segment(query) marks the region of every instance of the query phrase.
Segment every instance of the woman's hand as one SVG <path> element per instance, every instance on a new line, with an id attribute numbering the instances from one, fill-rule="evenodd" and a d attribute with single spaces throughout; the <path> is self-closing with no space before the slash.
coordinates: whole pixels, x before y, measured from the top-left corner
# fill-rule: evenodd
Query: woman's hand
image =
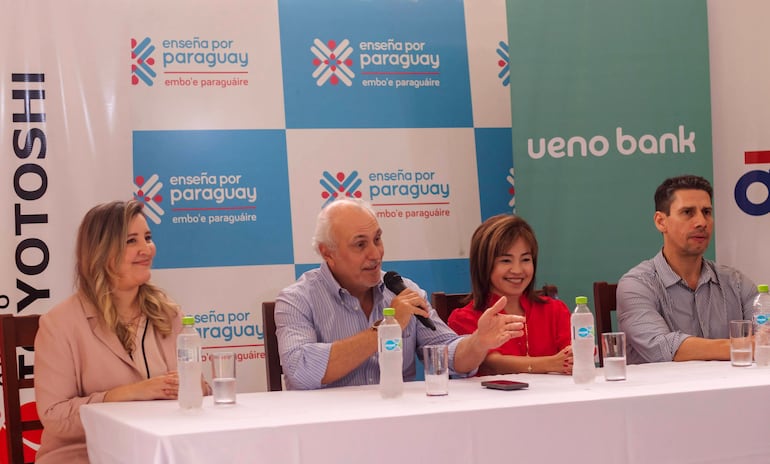
<path id="1" fill-rule="evenodd" d="M 149 400 L 163 399 L 170 400 L 177 399 L 179 384 L 177 372 L 169 372 L 169 373 L 135 383 L 117 387 L 108 391 L 104 398 L 105 402 Z"/>
<path id="2" fill-rule="evenodd" d="M 573 357 L 571 346 L 567 346 L 556 354 L 548 357 L 549 359 L 548 372 L 556 372 L 569 375 L 572 375 Z"/>

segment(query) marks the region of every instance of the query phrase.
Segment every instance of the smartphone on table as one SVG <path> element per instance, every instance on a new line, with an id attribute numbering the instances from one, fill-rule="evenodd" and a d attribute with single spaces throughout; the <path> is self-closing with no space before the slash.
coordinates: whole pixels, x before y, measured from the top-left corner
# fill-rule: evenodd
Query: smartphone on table
<path id="1" fill-rule="evenodd" d="M 529 384 L 525 382 L 506 380 L 493 380 L 491 381 L 482 381 L 481 384 L 482 386 L 490 389 L 505 390 L 515 390 L 528 388 Z"/>

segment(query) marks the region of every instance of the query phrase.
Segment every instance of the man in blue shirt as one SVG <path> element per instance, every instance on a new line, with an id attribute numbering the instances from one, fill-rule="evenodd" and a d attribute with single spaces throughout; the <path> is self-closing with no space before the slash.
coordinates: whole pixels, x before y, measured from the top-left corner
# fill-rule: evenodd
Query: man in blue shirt
<path id="1" fill-rule="evenodd" d="M 479 322 L 479 329 L 472 335 L 460 337 L 444 324 L 426 300 L 426 293 L 410 280 L 404 279 L 407 289 L 396 295 L 383 285 L 381 265 L 384 252 L 381 229 L 374 213 L 366 203 L 351 199 L 340 199 L 329 204 L 318 216 L 313 245 L 324 261 L 319 268 L 306 272 L 299 280 L 282 291 L 276 300 L 275 317 L 281 362 L 288 389 L 306 389 L 350 385 L 375 384 L 379 382 L 376 324 L 383 318 L 382 311 L 385 307 L 393 307 L 403 331 L 404 380 L 413 380 L 416 374 L 415 353 L 423 346 L 430 344 L 447 344 L 449 348 L 450 368 L 454 374 L 472 375 L 484 359 L 488 351 L 515 337 L 523 336 L 523 317 L 500 314 L 505 305 L 505 299 L 487 310 Z M 430 317 L 438 330 L 433 331 L 418 323 L 414 315 Z"/>
<path id="2" fill-rule="evenodd" d="M 663 248 L 655 257 L 636 266 L 620 279 L 617 290 L 617 309 L 619 328 L 627 334 L 628 363 L 699 360 L 730 360 L 729 320 L 752 319 L 752 301 L 757 292 L 753 282 L 737 270 L 703 258 L 703 254 L 708 247 L 713 229 L 712 187 L 706 179 L 698 176 L 685 175 L 665 180 L 656 190 L 654 222 L 663 237 Z"/>

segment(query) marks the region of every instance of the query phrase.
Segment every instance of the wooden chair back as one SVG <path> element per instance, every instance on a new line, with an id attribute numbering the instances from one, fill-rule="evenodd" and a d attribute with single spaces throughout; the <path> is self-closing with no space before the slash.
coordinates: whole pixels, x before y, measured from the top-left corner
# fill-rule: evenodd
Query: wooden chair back
<path id="1" fill-rule="evenodd" d="M 611 313 L 616 311 L 616 296 L 617 284 L 613 284 L 603 281 L 593 283 L 594 297 L 594 308 L 596 317 L 595 328 L 595 335 L 597 340 L 599 357 L 599 365 L 603 367 L 603 351 L 600 334 L 613 331 Z"/>
<path id="2" fill-rule="evenodd" d="M 21 401 L 20 394 L 21 390 L 34 388 L 34 378 L 27 377 L 27 372 L 20 371 L 16 348 L 21 347 L 32 349 L 38 329 L 39 315 L 17 316 L 10 314 L 1 314 L 0 319 L 0 364 L 2 368 L 2 385 L 5 413 L 5 429 L 7 445 L 8 462 L 16 464 L 21 463 L 34 462 L 34 459 L 25 459 L 24 452 L 23 435 L 29 431 L 40 431 L 44 428 L 37 417 L 30 419 L 21 419 Z"/>
<path id="3" fill-rule="evenodd" d="M 275 305 L 274 301 L 262 302 L 262 311 L 264 330 L 264 342 L 266 357 L 266 376 L 268 391 L 282 391 L 282 366 L 281 368 L 276 331 L 276 327 L 274 313 Z"/>
<path id="4" fill-rule="evenodd" d="M 433 292 L 431 296 L 431 304 L 436 311 L 439 317 L 446 323 L 447 323 L 449 316 L 453 310 L 465 306 L 469 301 L 471 294 L 467 293 L 457 293 Z"/>

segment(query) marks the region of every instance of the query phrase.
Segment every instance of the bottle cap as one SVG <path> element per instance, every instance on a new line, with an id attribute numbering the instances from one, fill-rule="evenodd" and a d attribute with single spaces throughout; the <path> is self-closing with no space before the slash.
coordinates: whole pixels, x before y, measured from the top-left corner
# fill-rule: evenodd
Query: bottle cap
<path id="1" fill-rule="evenodd" d="M 576 305 L 577 304 L 587 304 L 588 302 L 588 298 L 584 296 L 579 296 L 575 298 Z"/>
<path id="2" fill-rule="evenodd" d="M 185 316 L 182 318 L 182 322 L 184 326 L 190 326 L 194 325 L 195 321 L 193 316 Z"/>
<path id="3" fill-rule="evenodd" d="M 768 293 L 768 285 L 766 284 L 759 284 L 757 288 L 759 293 Z"/>
<path id="4" fill-rule="evenodd" d="M 394 316 L 395 314 L 395 309 L 393 308 L 384 308 L 383 311 L 383 315 L 386 316 Z"/>

